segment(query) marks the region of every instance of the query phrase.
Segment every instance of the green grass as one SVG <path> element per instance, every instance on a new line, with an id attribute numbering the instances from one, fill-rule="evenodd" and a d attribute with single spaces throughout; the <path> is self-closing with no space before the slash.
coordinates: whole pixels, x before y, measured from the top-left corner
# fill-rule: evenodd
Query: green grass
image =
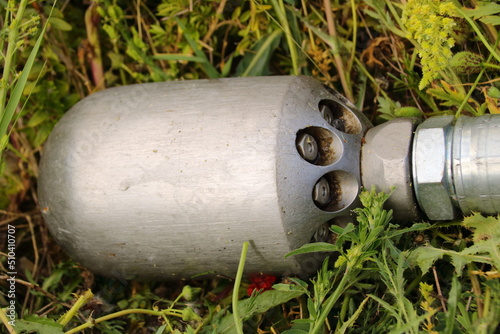
<path id="1" fill-rule="evenodd" d="M 410 333 L 494 333 L 500 318 L 500 260 L 498 253 L 500 224 L 496 218 L 469 217 L 464 220 L 434 225 L 423 222 L 394 225 L 390 212 L 381 209 L 387 195 L 365 192 L 362 196 L 364 207 L 357 210 L 358 222 L 344 227 L 331 226 L 337 242 L 309 244 L 294 252 L 331 251 L 336 255 L 324 263 L 316 276 L 306 280 L 286 276 L 271 290 L 247 296 L 248 276 L 236 281 L 224 279 L 170 283 L 119 282 L 95 276 L 66 257 L 51 238 L 37 208 L 36 187 L 40 151 L 53 126 L 75 102 L 101 89 L 128 84 L 168 80 L 270 75 L 310 75 L 343 93 L 376 124 L 398 117 L 500 113 L 500 54 L 498 33 L 500 5 L 493 1 L 455 1 L 440 9 L 426 0 L 304 1 L 293 0 L 196 2 L 187 0 L 132 1 L 100 0 L 91 6 L 74 2 L 19 2 L 0 0 L 0 56 L 3 66 L 0 87 L 0 147 L 2 151 L 0 185 L 0 236 L 10 224 L 16 226 L 18 262 L 17 309 L 20 320 L 14 332 L 37 330 L 41 333 L 72 333 L 82 329 L 86 333 Z M 4 292 L 7 264 L 5 240 L 0 240 L 1 285 Z M 442 30 L 448 42 L 426 45 Z M 7 307 L 8 298 L 0 293 L 0 307 Z M 442 29 L 425 30 L 431 24 L 442 24 Z M 0 333 L 7 333 L 10 328 L 2 326 Z M 408 25 L 409 17 L 418 20 Z M 0 321 L 8 323 L 0 312 Z"/>

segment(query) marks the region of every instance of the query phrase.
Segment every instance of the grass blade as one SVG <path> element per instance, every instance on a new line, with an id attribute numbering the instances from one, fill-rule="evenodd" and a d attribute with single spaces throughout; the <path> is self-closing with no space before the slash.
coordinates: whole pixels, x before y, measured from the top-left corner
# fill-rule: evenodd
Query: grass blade
<path id="1" fill-rule="evenodd" d="M 448 311 L 446 314 L 446 326 L 443 332 L 445 334 L 452 334 L 454 331 L 457 309 L 458 298 L 461 287 L 461 285 L 456 276 L 452 276 L 452 284 L 451 289 L 449 294 L 447 306 L 448 306 Z"/>
<path id="2" fill-rule="evenodd" d="M 4 150 L 7 143 L 7 129 L 14 115 L 17 106 L 20 100 L 23 91 L 29 76 L 31 70 L 35 61 L 36 56 L 40 48 L 46 29 L 46 24 L 42 30 L 27 60 L 20 76 L 13 89 L 12 89 L 10 97 L 5 109 L 5 111 L 0 122 L 0 144 L 3 146 L 0 146 L 0 152 Z M 49 14 L 50 19 L 51 14 Z"/>
<path id="3" fill-rule="evenodd" d="M 246 67 L 245 71 L 240 75 L 244 77 L 247 76 L 252 76 L 261 75 L 264 68 L 268 66 L 269 61 L 268 61 L 274 48 L 272 46 L 275 42 L 281 38 L 281 30 L 276 30 L 268 35 L 258 49 L 257 53 L 254 56 L 253 54 L 250 63 Z"/>

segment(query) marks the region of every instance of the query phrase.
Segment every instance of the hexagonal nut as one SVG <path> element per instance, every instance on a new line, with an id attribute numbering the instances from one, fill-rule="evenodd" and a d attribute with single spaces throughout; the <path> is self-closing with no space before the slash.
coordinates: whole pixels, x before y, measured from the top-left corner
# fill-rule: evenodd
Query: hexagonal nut
<path id="1" fill-rule="evenodd" d="M 412 185 L 411 164 L 411 152 L 413 133 L 419 121 L 417 118 L 399 118 L 387 122 L 370 129 L 365 135 L 361 155 L 362 182 L 365 187 L 369 188 L 375 184 L 377 191 L 391 192 L 392 187 L 396 187 L 386 204 L 393 210 L 393 215 L 396 220 L 407 221 L 415 220 L 419 218 L 419 212 Z"/>
<path id="2" fill-rule="evenodd" d="M 450 160 L 451 148 L 451 140 L 450 136 L 452 129 L 454 118 L 453 116 L 440 116 L 431 118 L 422 123 L 417 129 L 415 133 L 413 152 L 413 177 L 416 195 L 419 205 L 430 220 L 450 220 L 456 217 L 455 203 L 452 197 L 452 181 L 451 177 L 452 173 Z"/>
<path id="3" fill-rule="evenodd" d="M 316 140 L 311 134 L 303 133 L 298 136 L 296 145 L 298 151 L 302 158 L 310 162 L 314 161 L 318 156 L 318 145 Z"/>
<path id="4" fill-rule="evenodd" d="M 330 185 L 328 181 L 325 177 L 322 177 L 315 185 L 313 189 L 313 200 L 320 205 L 324 205 L 328 204 L 331 199 L 330 192 Z"/>

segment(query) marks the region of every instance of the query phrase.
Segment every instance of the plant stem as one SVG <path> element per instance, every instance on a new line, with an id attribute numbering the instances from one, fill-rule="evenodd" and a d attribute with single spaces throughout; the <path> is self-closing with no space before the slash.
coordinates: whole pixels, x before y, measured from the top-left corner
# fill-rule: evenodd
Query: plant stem
<path id="1" fill-rule="evenodd" d="M 328 315 L 338 299 L 342 294 L 345 288 L 352 279 L 352 276 L 355 276 L 356 272 L 350 272 L 351 266 L 348 266 L 343 274 L 342 278 L 332 295 L 326 300 L 325 305 L 321 312 L 319 316 L 315 321 L 312 329 L 308 334 L 318 334 L 322 327 Z"/>
<path id="2" fill-rule="evenodd" d="M 19 26 L 24 14 L 24 11 L 27 4 L 27 0 L 21 0 L 18 9 L 17 13 L 15 17 L 10 24 L 9 30 L 7 51 L 6 52 L 3 71 L 2 77 L 2 81 L 0 84 L 0 120 L 2 120 L 4 115 L 6 97 L 9 84 L 9 80 L 12 63 L 16 48 L 17 40 L 19 33 Z"/>
<path id="3" fill-rule="evenodd" d="M 58 322 L 60 324 L 64 326 L 75 316 L 79 309 L 92 299 L 94 295 L 93 294 L 89 288 L 83 295 L 79 296 L 78 300 L 75 303 L 68 312 L 67 312 L 62 316 Z"/>
<path id="4" fill-rule="evenodd" d="M 6 315 L 6 311 L 5 313 L 6 308 L 2 308 L 1 310 L 0 308 L 0 320 L 5 326 L 9 334 L 17 334 L 17 333 L 12 325 L 10 325 L 9 320 Z"/>
<path id="5" fill-rule="evenodd" d="M 356 51 L 357 41 L 357 20 L 356 5 L 355 0 L 351 0 L 351 6 L 353 25 L 353 32 L 351 54 L 347 67 L 347 71 L 349 72 L 353 69 L 352 68 L 354 61 Z"/>
<path id="6" fill-rule="evenodd" d="M 241 282 L 244 268 L 248 249 L 249 243 L 244 241 L 242 248 L 242 250 L 236 276 L 233 290 L 232 301 L 233 314 L 236 330 L 238 334 L 243 334 L 242 325 L 242 319 L 240 319 L 238 305 L 238 301 L 239 289 Z"/>
<path id="7" fill-rule="evenodd" d="M 309 37 L 311 50 L 316 51 L 316 46 L 313 33 L 311 29 L 308 29 L 308 35 Z M 301 2 L 304 14 L 304 18 L 306 18 L 308 16 L 307 5 L 306 7 L 306 2 L 305 0 L 301 0 Z"/>
<path id="8" fill-rule="evenodd" d="M 330 0 L 323 0 L 327 22 L 329 35 L 332 37 L 332 51 L 337 70 L 344 92 L 345 96 L 352 102 L 354 102 L 354 99 L 351 87 L 350 88 L 348 77 L 349 73 L 346 73 L 340 53 L 338 45 L 338 37 L 336 28 L 332 13 L 332 9 Z"/>
<path id="9" fill-rule="evenodd" d="M 483 63 L 482 66 L 485 67 L 497 69 L 500 69 L 500 66 L 498 65 L 493 64 L 489 63 Z"/>
<path id="10" fill-rule="evenodd" d="M 176 310 L 168 310 L 158 311 L 143 309 L 127 309 L 110 314 L 88 322 L 63 333 L 66 334 L 73 334 L 83 330 L 84 329 L 91 327 L 98 323 L 112 319 L 118 317 L 130 314 L 145 314 L 155 316 L 161 316 L 165 315 L 176 316 L 182 318 L 182 313 Z"/>

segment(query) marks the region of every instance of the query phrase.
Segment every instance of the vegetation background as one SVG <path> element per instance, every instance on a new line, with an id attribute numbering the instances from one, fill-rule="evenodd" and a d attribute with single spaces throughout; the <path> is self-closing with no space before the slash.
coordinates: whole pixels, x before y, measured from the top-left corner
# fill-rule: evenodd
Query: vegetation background
<path id="1" fill-rule="evenodd" d="M 339 253 L 335 264 L 325 263 L 317 276 L 306 282 L 292 277 L 282 277 L 274 289 L 246 295 L 248 286 L 256 283 L 244 278 L 242 284 L 225 279 L 195 282 L 123 283 L 95 276 L 66 257 L 51 238 L 41 218 L 36 198 L 37 167 L 44 143 L 55 124 L 70 107 L 85 96 L 108 87 L 153 81 L 267 75 L 310 75 L 338 90 L 353 102 L 376 124 L 397 117 L 414 116 L 423 118 L 443 114 L 479 116 L 488 113 L 500 113 L 499 44 L 500 6 L 497 1 L 377 0 L 264 0 L 177 0 L 15 1 L 0 0 L 0 56 L 2 67 L 0 82 L 0 147 L 2 151 L 0 185 L 0 288 L 0 307 L 7 307 L 7 231 L 9 224 L 17 228 L 16 327 L 10 326 L 5 313 L 0 311 L 1 333 L 74 333 L 81 330 L 87 333 L 387 333 L 497 333 L 500 319 L 500 222 L 494 217 L 471 216 L 462 221 L 434 224 L 421 223 L 399 226 L 390 223 L 391 214 L 382 208 L 386 195 L 368 191 L 362 195 L 365 208 L 358 210 L 358 225 L 331 228 L 337 242 L 322 246 Z M 317 244 L 300 251 L 318 251 Z"/>

